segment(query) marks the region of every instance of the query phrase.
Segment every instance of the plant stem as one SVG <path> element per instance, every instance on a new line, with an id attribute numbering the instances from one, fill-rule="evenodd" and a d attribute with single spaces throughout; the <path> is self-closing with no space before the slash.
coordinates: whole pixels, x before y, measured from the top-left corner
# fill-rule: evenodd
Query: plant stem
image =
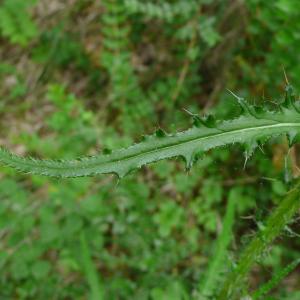
<path id="1" fill-rule="evenodd" d="M 237 200 L 237 199 L 233 198 L 228 201 L 225 215 L 222 230 L 216 242 L 216 247 L 213 253 L 213 258 L 210 263 L 207 271 L 203 277 L 203 281 L 201 282 L 199 287 L 202 295 L 208 297 L 212 295 L 217 285 L 218 280 L 222 271 L 222 267 L 224 266 L 224 262 L 227 255 L 227 249 L 232 239 L 232 229 L 234 222 L 234 218 Z"/>
<path id="2" fill-rule="evenodd" d="M 89 298 L 91 300 L 101 300 L 105 299 L 103 286 L 100 282 L 100 280 L 96 267 L 93 262 L 92 259 L 90 251 L 84 232 L 82 232 L 80 238 L 80 242 L 82 258 L 83 265 L 87 283 L 89 284 L 90 290 L 90 294 L 91 294 Z"/>
<path id="3" fill-rule="evenodd" d="M 282 270 L 281 270 L 276 274 L 275 274 L 273 278 L 265 284 L 262 285 L 258 290 L 254 292 L 251 299 L 256 300 L 261 299 L 274 288 L 280 283 L 280 281 L 287 277 L 291 271 L 292 272 L 300 263 L 300 259 L 297 259 L 291 263 Z"/>
<path id="4" fill-rule="evenodd" d="M 258 232 L 254 238 L 242 253 L 239 261 L 236 267 L 225 282 L 217 299 L 221 300 L 228 299 L 236 299 L 238 293 L 243 281 L 247 276 L 251 268 L 255 262 L 278 236 L 287 224 L 291 222 L 294 216 L 300 208 L 300 183 L 298 183 L 286 196 L 279 205 L 268 218 L 264 227 Z"/>

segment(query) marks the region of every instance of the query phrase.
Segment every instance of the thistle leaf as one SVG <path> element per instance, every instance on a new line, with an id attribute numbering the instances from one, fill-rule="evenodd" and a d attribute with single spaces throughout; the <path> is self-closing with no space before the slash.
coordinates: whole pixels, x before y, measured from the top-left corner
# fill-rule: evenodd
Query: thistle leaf
<path id="1" fill-rule="evenodd" d="M 246 159 L 249 158 L 258 144 L 266 142 L 269 138 L 284 134 L 288 136 L 291 145 L 298 140 L 300 133 L 300 113 L 296 110 L 295 97 L 288 96 L 293 105 L 282 104 L 283 109 L 276 111 L 269 111 L 263 108 L 257 110 L 244 102 L 240 102 L 244 110 L 240 116 L 231 120 L 222 120 L 216 121 L 214 117 L 210 116 L 203 118 L 193 116 L 194 120 L 194 126 L 188 130 L 174 134 L 166 134 L 161 128 L 153 135 L 143 139 L 140 143 L 135 144 L 130 147 L 112 151 L 105 151 L 105 154 L 99 154 L 98 156 L 69 160 L 40 160 L 32 158 L 20 157 L 0 147 L 0 163 L 14 168 L 21 172 L 56 177 L 70 177 L 93 176 L 100 174 L 113 173 L 122 178 L 132 171 L 138 169 L 147 164 L 166 159 L 177 157 L 184 157 L 187 169 L 190 169 L 197 158 L 199 153 L 204 153 L 209 150 L 218 147 L 238 143 L 245 146 Z"/>

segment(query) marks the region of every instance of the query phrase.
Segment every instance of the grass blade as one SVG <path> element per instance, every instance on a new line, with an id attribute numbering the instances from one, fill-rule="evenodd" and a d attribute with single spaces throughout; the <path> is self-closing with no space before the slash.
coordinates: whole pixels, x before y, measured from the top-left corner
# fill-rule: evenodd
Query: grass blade
<path id="1" fill-rule="evenodd" d="M 97 271 L 91 258 L 91 254 L 87 243 L 86 238 L 84 233 L 81 233 L 80 242 L 82 259 L 83 263 L 84 270 L 88 283 L 90 287 L 91 293 L 90 299 L 93 300 L 104 300 L 104 295 L 102 287 L 100 286 L 100 282 Z"/>
<path id="2" fill-rule="evenodd" d="M 215 247 L 215 251 L 213 259 L 209 265 L 207 272 L 204 276 L 204 280 L 200 284 L 200 290 L 201 294 L 205 297 L 211 297 L 215 291 L 222 267 L 227 250 L 229 244 L 232 238 L 232 230 L 234 222 L 235 207 L 236 199 L 234 198 L 230 198 L 227 204 L 222 230 L 216 242 Z"/>

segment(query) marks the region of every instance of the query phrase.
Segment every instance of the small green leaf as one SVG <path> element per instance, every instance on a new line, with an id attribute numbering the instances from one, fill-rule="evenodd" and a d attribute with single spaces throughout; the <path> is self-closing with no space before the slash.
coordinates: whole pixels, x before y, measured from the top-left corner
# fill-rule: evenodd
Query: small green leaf
<path id="1" fill-rule="evenodd" d="M 31 270 L 32 274 L 36 279 L 40 279 L 45 278 L 48 274 L 51 268 L 51 266 L 49 262 L 45 261 L 38 261 L 34 263 Z"/>

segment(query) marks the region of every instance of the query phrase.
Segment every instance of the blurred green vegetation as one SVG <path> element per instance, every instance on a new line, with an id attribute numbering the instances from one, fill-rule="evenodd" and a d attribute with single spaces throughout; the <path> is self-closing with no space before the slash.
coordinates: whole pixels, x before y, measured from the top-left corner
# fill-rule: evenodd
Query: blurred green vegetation
<path id="1" fill-rule="evenodd" d="M 300 85 L 300 60 L 298 52 L 300 45 L 300 2 L 295 0 L 247 0 L 162 0 L 93 0 L 3 0 L 0 5 L 0 84 L 1 144 L 22 155 L 57 158 L 71 158 L 128 145 L 160 127 L 170 132 L 187 128 L 192 122 L 183 109 L 196 113 L 212 111 L 222 118 L 234 115 L 238 107 L 226 88 L 253 101 L 276 102 L 285 85 L 283 67 L 290 81 L 297 89 Z M 158 163 L 119 181 L 112 176 L 63 180 L 49 179 L 37 176 L 24 176 L 6 168 L 1 168 L 0 193 L 0 299 L 145 299 L 160 300 L 209 299 L 220 286 L 238 256 L 270 211 L 288 190 L 287 172 L 298 177 L 298 150 L 295 146 L 288 155 L 293 164 L 289 169 L 284 165 L 288 150 L 286 139 L 276 139 L 255 154 L 243 170 L 244 160 L 242 150 L 236 147 L 219 149 L 210 152 L 187 174 L 181 161 Z M 250 294 L 277 273 L 299 257 L 299 221 L 285 231 L 275 246 L 259 258 L 248 283 L 244 285 L 245 295 Z M 295 271 L 270 291 L 268 299 L 299 300 L 299 272 Z M 206 295 L 200 295 L 199 287 L 204 287 Z"/>

